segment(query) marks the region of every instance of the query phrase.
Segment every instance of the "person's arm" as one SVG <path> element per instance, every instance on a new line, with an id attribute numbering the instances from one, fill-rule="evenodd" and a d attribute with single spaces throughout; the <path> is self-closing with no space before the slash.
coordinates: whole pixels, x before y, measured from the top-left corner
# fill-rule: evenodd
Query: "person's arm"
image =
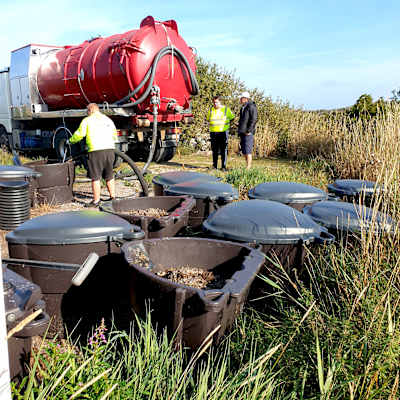
<path id="1" fill-rule="evenodd" d="M 242 112 L 239 119 L 238 129 L 238 133 L 239 135 L 244 134 L 244 135 L 248 133 L 247 126 L 248 128 L 248 112 Z"/>
<path id="2" fill-rule="evenodd" d="M 86 118 L 82 120 L 80 125 L 78 129 L 76 130 L 69 140 L 70 145 L 71 144 L 74 144 L 80 141 L 85 137 L 86 137 L 87 131 L 87 122 Z"/>
<path id="3" fill-rule="evenodd" d="M 255 133 L 255 126 L 257 121 L 258 115 L 257 108 L 255 104 L 251 107 L 250 106 L 249 112 L 248 127 L 247 132 L 250 133 L 252 132 Z"/>

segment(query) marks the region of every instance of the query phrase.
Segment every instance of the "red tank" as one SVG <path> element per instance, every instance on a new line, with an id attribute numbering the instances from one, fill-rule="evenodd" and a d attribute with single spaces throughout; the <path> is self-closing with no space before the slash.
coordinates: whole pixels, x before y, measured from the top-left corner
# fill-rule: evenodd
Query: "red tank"
<path id="1" fill-rule="evenodd" d="M 65 109 L 83 109 L 89 102 L 113 104 L 124 98 L 137 87 L 151 67 L 158 52 L 167 46 L 172 46 L 183 54 L 194 73 L 196 67 L 192 50 L 179 35 L 176 22 L 172 20 L 161 22 L 156 21 L 150 15 L 141 22 L 140 29 L 134 30 L 104 38 L 97 38 L 84 42 L 77 46 L 66 46 L 62 49 L 51 52 L 44 59 L 38 71 L 37 78 L 38 89 L 44 102 L 48 105 L 50 110 Z M 188 109 L 193 88 L 190 79 L 190 74 L 182 60 L 173 51 L 160 58 L 155 72 L 153 84 L 160 88 L 161 104 L 158 113 L 163 114 L 170 112 L 168 105 L 174 98 L 178 105 Z M 150 112 L 149 96 L 142 103 L 138 104 L 138 113 Z M 150 83 L 148 82 L 132 97 L 126 101 L 131 102 L 141 97 Z"/>

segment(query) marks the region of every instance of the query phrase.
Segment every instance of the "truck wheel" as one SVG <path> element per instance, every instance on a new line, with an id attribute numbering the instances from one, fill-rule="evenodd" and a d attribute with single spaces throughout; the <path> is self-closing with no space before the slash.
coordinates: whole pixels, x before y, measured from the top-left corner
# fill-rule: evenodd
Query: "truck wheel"
<path id="1" fill-rule="evenodd" d="M 60 129 L 60 130 L 56 131 L 53 141 L 54 148 L 58 160 L 63 161 L 63 160 L 71 155 L 69 146 L 66 145 L 66 142 L 70 137 L 65 129 Z"/>
<path id="2" fill-rule="evenodd" d="M 4 126 L 0 126 L 0 147 L 2 151 L 9 151 L 10 149 L 9 140 L 7 132 Z"/>
<path id="3" fill-rule="evenodd" d="M 174 156 L 176 152 L 176 146 L 172 147 L 166 147 L 164 148 L 156 147 L 152 162 L 159 163 L 165 162 L 171 160 Z M 130 150 L 128 154 L 134 161 L 147 161 L 149 153 L 149 148 L 139 148 L 141 149 Z"/>
<path id="4" fill-rule="evenodd" d="M 158 163 L 166 162 L 170 160 L 175 156 L 177 147 L 176 149 L 175 145 L 174 147 L 159 148 L 160 152 L 158 155 L 158 159 L 154 161 Z"/>

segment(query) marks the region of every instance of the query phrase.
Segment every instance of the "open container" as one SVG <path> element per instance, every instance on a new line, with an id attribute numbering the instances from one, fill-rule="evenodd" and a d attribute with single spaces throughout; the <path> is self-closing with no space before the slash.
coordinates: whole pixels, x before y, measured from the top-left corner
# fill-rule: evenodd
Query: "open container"
<path id="1" fill-rule="evenodd" d="M 25 166 L 31 168 L 42 175 L 32 182 L 33 196 L 34 204 L 62 204 L 70 202 L 73 200 L 73 185 L 75 178 L 75 166 L 73 162 L 69 161 L 65 163 L 60 163 L 55 160 L 40 160 L 25 164 Z"/>
<path id="2" fill-rule="evenodd" d="M 151 197 L 115 200 L 107 202 L 101 204 L 100 209 L 103 211 L 115 214 L 131 223 L 139 226 L 145 234 L 145 238 L 159 238 L 175 236 L 179 230 L 183 228 L 188 224 L 189 214 L 196 203 L 191 196 L 156 196 Z M 164 216 L 153 216 L 141 215 L 141 213 L 149 209 L 158 209 L 168 214 Z"/>
<path id="3" fill-rule="evenodd" d="M 317 201 L 327 200 L 328 195 L 325 191 L 307 184 L 292 182 L 271 182 L 261 183 L 248 191 L 248 197 L 251 199 L 267 200 L 274 201 L 285 204 L 300 211 L 307 205 L 313 204 Z"/>
<path id="4" fill-rule="evenodd" d="M 156 196 L 160 196 L 164 195 L 164 189 L 172 185 L 178 184 L 195 180 L 197 181 L 214 182 L 220 181 L 220 178 L 210 175 L 202 173 L 186 171 L 171 171 L 169 172 L 163 173 L 156 176 L 152 179 L 154 194 Z"/>
<path id="5" fill-rule="evenodd" d="M 196 180 L 174 185 L 164 189 L 165 196 L 166 195 L 174 196 L 187 195 L 193 196 L 196 201 L 196 205 L 190 213 L 189 218 L 188 225 L 192 227 L 199 227 L 208 216 L 214 211 L 220 207 L 224 206 L 239 198 L 238 190 L 229 184 L 216 181 L 215 182 Z"/>
<path id="6" fill-rule="evenodd" d="M 21 276 L 9 269 L 7 264 L 3 261 L 2 265 L 3 271 L 3 290 L 4 296 L 6 324 L 8 333 L 24 320 L 38 310 L 43 310 L 37 317 L 28 323 L 20 330 L 14 333 L 8 340 L 9 365 L 10 369 L 10 376 L 12 380 L 18 377 L 22 378 L 27 370 L 26 366 L 29 365 L 29 361 L 32 341 L 33 336 L 41 335 L 46 331 L 49 321 L 49 317 L 45 312 L 45 306 L 39 286 L 30 282 Z"/>
<path id="7" fill-rule="evenodd" d="M 350 235 L 358 235 L 363 231 L 367 233 L 372 229 L 374 233 L 380 233 L 384 232 L 388 234 L 393 234 L 395 230 L 397 223 L 389 216 L 367 207 L 356 203 L 340 202 L 322 201 L 306 207 L 303 210 L 304 213 L 318 223 L 326 228 L 338 238 L 346 238 Z"/>
<path id="8" fill-rule="evenodd" d="M 332 184 L 328 184 L 328 192 L 338 197 L 342 200 L 346 202 L 363 202 L 367 206 L 371 205 L 372 200 L 373 196 L 383 191 L 383 186 L 377 185 L 376 182 L 364 180 L 350 179 L 345 179 L 343 180 L 337 180 Z"/>
<path id="9" fill-rule="evenodd" d="M 175 334 L 176 342 L 194 349 L 198 348 L 214 329 L 220 326 L 214 336 L 214 340 L 218 342 L 226 331 L 232 326 L 235 318 L 241 311 L 251 284 L 264 262 L 264 255 L 259 251 L 242 244 L 210 239 L 188 238 L 166 238 L 162 239 L 143 240 L 143 244 L 153 264 L 153 268 L 140 265 L 137 246 L 133 243 L 127 243 L 122 247 L 122 251 L 130 267 L 131 279 L 131 304 L 135 311 L 143 317 L 150 308 L 152 321 L 160 328 L 166 327 L 171 337 Z M 205 288 L 200 289 L 177 283 L 157 275 L 156 272 L 162 271 L 170 267 L 180 267 L 188 265 L 213 272 L 218 279 Z"/>
<path id="10" fill-rule="evenodd" d="M 286 205 L 276 202 L 265 200 L 244 200 L 227 205 L 219 209 L 209 216 L 203 224 L 204 231 L 211 236 L 227 240 L 249 243 L 261 246 L 262 251 L 271 259 L 276 259 L 288 273 L 292 273 L 295 269 L 299 271 L 303 268 L 304 256 L 304 245 L 329 243 L 334 240 L 334 236 L 329 233 L 327 229 L 319 225 L 306 215 Z"/>
<path id="11" fill-rule="evenodd" d="M 10 267 L 15 271 L 41 287 L 49 313 L 53 318 L 50 332 L 51 336 L 62 331 L 65 323 L 70 332 L 82 318 L 82 330 L 76 330 L 77 333 L 86 334 L 99 319 L 115 310 L 118 319 L 118 312 L 130 314 L 124 306 L 128 307 L 128 288 L 124 274 L 124 261 L 120 251 L 121 245 L 127 240 L 138 240 L 144 238 L 144 231 L 115 215 L 93 210 L 84 210 L 44 215 L 27 221 L 12 232 L 6 235 L 10 258 L 41 261 L 34 266 L 28 263 Z M 71 280 L 88 257 L 94 251 L 100 258 L 92 272 L 80 287 L 73 286 Z"/>

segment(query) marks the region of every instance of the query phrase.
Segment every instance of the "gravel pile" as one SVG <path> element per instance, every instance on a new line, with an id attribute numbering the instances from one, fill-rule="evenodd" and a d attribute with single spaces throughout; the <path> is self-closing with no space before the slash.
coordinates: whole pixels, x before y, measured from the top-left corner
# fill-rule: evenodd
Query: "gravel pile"
<path id="1" fill-rule="evenodd" d="M 192 267 L 188 265 L 189 266 L 175 267 L 169 268 L 162 271 L 155 273 L 159 276 L 173 281 L 174 282 L 185 285 L 200 289 L 204 289 L 207 285 L 215 279 L 214 274 L 210 271 L 202 269 L 196 267 Z"/>
<path id="2" fill-rule="evenodd" d="M 166 210 L 158 208 L 150 208 L 146 209 L 137 209 L 126 212 L 125 213 L 129 215 L 142 216 L 155 217 L 159 217 L 168 216 L 169 214 Z"/>

